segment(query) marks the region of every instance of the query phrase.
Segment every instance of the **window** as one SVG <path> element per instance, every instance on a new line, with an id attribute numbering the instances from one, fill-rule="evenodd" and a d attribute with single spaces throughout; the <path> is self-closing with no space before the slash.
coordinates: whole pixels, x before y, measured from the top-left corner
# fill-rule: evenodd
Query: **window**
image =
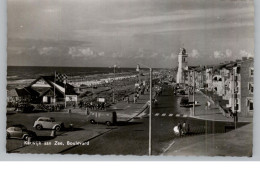
<path id="1" fill-rule="evenodd" d="M 254 84 L 252 83 L 250 83 L 248 84 L 249 94 L 253 94 L 254 90 Z"/>
<path id="2" fill-rule="evenodd" d="M 253 99 L 248 99 L 247 102 L 248 109 L 249 111 L 253 111 L 254 109 L 253 103 Z"/>
<path id="3" fill-rule="evenodd" d="M 241 112 L 241 105 L 240 98 L 237 98 L 236 103 L 237 103 L 236 106 L 236 110 L 239 112 Z"/>
<path id="4" fill-rule="evenodd" d="M 255 76 L 254 75 L 254 68 L 250 68 L 249 71 L 250 78 L 251 77 Z"/>

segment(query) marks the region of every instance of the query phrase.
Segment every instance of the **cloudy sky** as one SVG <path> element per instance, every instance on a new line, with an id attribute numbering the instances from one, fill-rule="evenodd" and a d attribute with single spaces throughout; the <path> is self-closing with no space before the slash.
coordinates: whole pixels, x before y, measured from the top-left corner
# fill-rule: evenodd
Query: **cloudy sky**
<path id="1" fill-rule="evenodd" d="M 8 0 L 8 65 L 51 66 L 59 66 L 106 67 L 116 64 L 122 67 L 135 67 L 137 63 L 143 63 L 155 67 L 174 67 L 177 63 L 176 59 L 180 47 L 185 47 L 189 54 L 189 64 L 210 64 L 237 59 L 243 56 L 254 56 L 254 9 L 253 0 Z"/>

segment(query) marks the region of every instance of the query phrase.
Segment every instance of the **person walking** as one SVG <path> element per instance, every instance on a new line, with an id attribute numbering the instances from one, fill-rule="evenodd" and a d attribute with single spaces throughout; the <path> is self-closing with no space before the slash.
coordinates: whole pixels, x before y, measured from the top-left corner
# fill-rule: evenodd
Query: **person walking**
<path id="1" fill-rule="evenodd" d="M 208 105 L 208 109 L 210 109 L 211 105 L 210 101 L 207 101 Z"/>
<path id="2" fill-rule="evenodd" d="M 134 103 L 136 103 L 136 94 L 134 97 Z"/>
<path id="3" fill-rule="evenodd" d="M 89 115 L 89 111 L 87 106 L 86 109 L 86 115 Z"/>
<path id="4" fill-rule="evenodd" d="M 182 133 L 182 126 L 180 122 L 178 122 L 178 126 L 177 124 L 179 132 L 179 136 L 181 137 Z"/>
<path id="5" fill-rule="evenodd" d="M 208 101 L 206 101 L 205 106 L 205 110 L 208 110 Z"/>
<path id="6" fill-rule="evenodd" d="M 186 122 L 183 122 L 182 127 L 183 134 L 186 134 Z"/>

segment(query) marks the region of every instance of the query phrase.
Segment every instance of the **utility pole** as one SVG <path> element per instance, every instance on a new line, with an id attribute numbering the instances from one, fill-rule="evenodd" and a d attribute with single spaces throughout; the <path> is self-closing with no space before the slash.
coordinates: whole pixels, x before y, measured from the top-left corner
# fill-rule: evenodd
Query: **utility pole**
<path id="1" fill-rule="evenodd" d="M 152 68 L 149 67 L 145 65 L 141 64 L 142 65 L 147 68 L 149 68 L 150 72 L 150 94 L 149 109 L 149 142 L 148 151 L 150 157 L 152 154 L 152 134 L 151 136 L 152 130 L 152 121 L 151 123 L 152 117 Z M 140 71 L 140 66 L 138 63 L 136 70 L 136 71 Z"/>
<path id="2" fill-rule="evenodd" d="M 150 68 L 150 101 L 149 116 L 149 157 L 151 154 L 151 145 L 152 147 L 151 140 L 151 127 L 152 129 L 151 125 L 151 122 L 152 118 L 151 120 L 152 114 L 152 68 Z"/>
<path id="3" fill-rule="evenodd" d="M 234 108 L 234 112 L 232 112 L 233 114 L 234 122 L 235 130 L 237 127 L 237 99 L 236 84 L 236 80 L 237 82 L 236 77 L 235 71 L 233 68 L 233 76 L 232 74 L 233 80 L 233 94 L 234 92 L 233 98 Z"/>
<path id="4" fill-rule="evenodd" d="M 195 115 L 195 72 L 193 69 L 193 113 L 192 113 L 194 117 Z"/>
<path id="5" fill-rule="evenodd" d="M 55 89 L 56 85 L 54 85 L 54 95 L 53 99 L 54 103 L 54 107 L 56 107 L 56 93 Z M 54 84 L 56 84 L 56 72 L 55 70 L 54 79 Z"/>
<path id="6" fill-rule="evenodd" d="M 113 89 L 113 103 L 115 103 L 115 83 L 114 84 Z M 116 65 L 114 65 L 114 79 L 113 83 L 114 81 L 115 82 L 115 75 L 116 70 L 115 69 L 116 69 Z"/>
<path id="7" fill-rule="evenodd" d="M 190 76 L 190 71 L 188 71 L 188 98 L 190 102 L 190 81 L 191 83 Z"/>

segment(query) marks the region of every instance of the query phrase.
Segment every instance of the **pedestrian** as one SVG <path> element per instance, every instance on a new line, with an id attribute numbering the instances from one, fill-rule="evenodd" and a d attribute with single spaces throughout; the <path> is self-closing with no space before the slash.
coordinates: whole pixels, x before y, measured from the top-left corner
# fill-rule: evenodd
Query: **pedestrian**
<path id="1" fill-rule="evenodd" d="M 89 115 L 89 111 L 87 106 L 86 109 L 86 115 Z"/>
<path id="2" fill-rule="evenodd" d="M 189 134 L 190 132 L 190 124 L 187 124 L 187 127 L 186 134 Z"/>
<path id="3" fill-rule="evenodd" d="M 179 132 L 179 136 L 181 137 L 182 133 L 182 126 L 180 122 L 178 122 L 178 126 L 177 124 Z"/>
<path id="4" fill-rule="evenodd" d="M 94 109 L 92 100 L 90 103 L 90 108 L 93 110 Z"/>
<path id="5" fill-rule="evenodd" d="M 205 104 L 205 110 L 208 110 L 208 100 Z"/>
<path id="6" fill-rule="evenodd" d="M 129 96 L 127 96 L 127 102 L 129 105 Z"/>
<path id="7" fill-rule="evenodd" d="M 139 99 L 139 90 L 136 95 L 137 99 Z"/>
<path id="8" fill-rule="evenodd" d="M 156 99 L 154 99 L 154 103 L 156 107 L 158 104 L 158 100 Z"/>
<path id="9" fill-rule="evenodd" d="M 208 101 L 208 109 L 210 109 L 211 105 L 210 101 Z"/>
<path id="10" fill-rule="evenodd" d="M 182 126 L 183 134 L 186 134 L 186 122 L 183 122 Z"/>

